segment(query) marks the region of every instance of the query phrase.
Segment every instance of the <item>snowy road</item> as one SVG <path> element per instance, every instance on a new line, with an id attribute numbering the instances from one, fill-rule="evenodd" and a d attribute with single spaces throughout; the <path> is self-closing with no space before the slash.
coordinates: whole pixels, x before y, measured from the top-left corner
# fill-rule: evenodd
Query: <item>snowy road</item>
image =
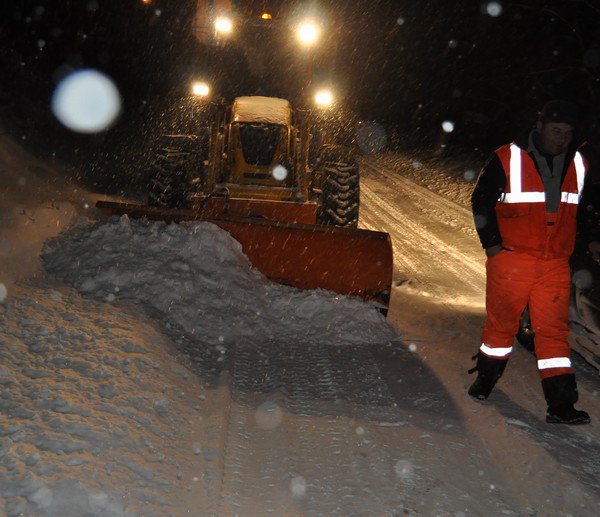
<path id="1" fill-rule="evenodd" d="M 368 229 L 388 231 L 392 238 L 397 285 L 408 284 L 423 295 L 432 297 L 439 301 L 451 299 L 456 303 L 481 304 L 485 282 L 485 269 L 470 212 L 383 166 L 376 167 L 365 161 L 362 172 L 361 195 L 362 202 L 361 225 Z"/>
<path id="2" fill-rule="evenodd" d="M 392 161 L 373 156 L 363 163 L 361 226 L 391 232 L 395 256 L 395 279 L 389 318 L 398 336 L 371 310 L 353 301 L 270 285 L 251 272 L 236 247 L 217 229 L 90 221 L 55 241 L 45 256 L 46 272 L 36 260 L 29 260 L 27 273 L 18 267 L 25 252 L 57 232 L 76 212 L 89 215 L 90 196 L 36 188 L 24 207 L 22 197 L 5 195 L 18 187 L 31 159 L 21 154 L 5 165 L 4 228 L 0 241 L 7 294 L 0 307 L 0 508 L 8 515 L 498 515 L 596 515 L 600 497 L 599 379 L 595 370 L 576 360 L 583 408 L 591 413 L 593 425 L 576 429 L 544 424 L 545 407 L 533 357 L 517 347 L 506 373 L 490 401 L 480 405 L 467 398 L 469 358 L 477 348 L 483 319 L 484 261 L 467 209 L 416 183 L 410 160 L 399 156 Z M 32 227 L 31 239 L 15 238 L 22 223 Z M 52 219 L 40 215 L 52 201 Z M 440 171 L 423 169 L 419 172 L 430 177 Z M 22 271 L 15 279 L 5 272 Z M 28 187 L 37 180 L 27 175 Z"/>
<path id="3" fill-rule="evenodd" d="M 580 430 L 549 428 L 542 422 L 544 407 L 531 355 L 517 351 L 510 391 L 500 387 L 496 402 L 479 405 L 465 397 L 470 354 L 476 348 L 483 316 L 485 265 L 468 210 L 383 167 L 367 163 L 363 166 L 361 226 L 390 232 L 394 246 L 396 286 L 390 318 L 401 332 L 407 333 L 403 344 L 327 347 L 317 342 L 301 345 L 274 343 L 236 347 L 226 381 L 231 396 L 226 424 L 226 439 L 221 442 L 224 469 L 216 513 L 248 515 L 284 514 L 293 515 L 392 515 L 404 512 L 425 515 L 466 514 L 482 515 L 505 514 L 595 515 L 600 492 L 597 476 L 600 454 L 593 427 Z M 584 379 L 597 389 L 598 383 L 592 371 Z M 588 393 L 588 408 L 598 393 Z"/>

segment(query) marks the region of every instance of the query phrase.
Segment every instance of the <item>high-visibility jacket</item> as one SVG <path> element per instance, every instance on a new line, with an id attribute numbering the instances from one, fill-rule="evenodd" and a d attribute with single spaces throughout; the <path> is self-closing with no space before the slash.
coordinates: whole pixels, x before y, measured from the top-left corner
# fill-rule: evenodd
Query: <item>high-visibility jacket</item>
<path id="1" fill-rule="evenodd" d="M 575 242 L 577 219 L 577 211 L 588 166 L 581 153 L 576 152 L 572 161 L 569 165 L 561 186 L 561 197 L 558 211 L 550 223 L 546 211 L 546 195 L 542 179 L 531 156 L 513 142 L 495 151 L 503 167 L 506 177 L 506 186 L 495 207 L 503 247 L 545 259 L 560 258 L 567 258 L 572 254 Z"/>

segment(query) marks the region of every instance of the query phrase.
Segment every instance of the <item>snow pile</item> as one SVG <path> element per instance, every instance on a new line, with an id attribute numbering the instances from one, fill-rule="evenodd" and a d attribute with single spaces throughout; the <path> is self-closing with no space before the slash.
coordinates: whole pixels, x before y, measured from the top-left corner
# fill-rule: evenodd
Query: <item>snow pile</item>
<path id="1" fill-rule="evenodd" d="M 250 264 L 239 243 L 217 226 L 207 223 L 166 224 L 161 222 L 131 221 L 124 216 L 102 223 L 83 221 L 47 244 L 44 256 L 46 268 L 85 294 L 111 302 L 118 299 L 131 299 L 139 301 L 150 311 L 154 311 L 169 325 L 176 325 L 204 345 L 233 345 L 238 341 L 262 343 L 266 340 L 318 342 L 327 345 L 382 343 L 396 338 L 393 329 L 373 306 L 354 298 L 335 295 L 326 291 L 302 291 L 270 282 Z"/>

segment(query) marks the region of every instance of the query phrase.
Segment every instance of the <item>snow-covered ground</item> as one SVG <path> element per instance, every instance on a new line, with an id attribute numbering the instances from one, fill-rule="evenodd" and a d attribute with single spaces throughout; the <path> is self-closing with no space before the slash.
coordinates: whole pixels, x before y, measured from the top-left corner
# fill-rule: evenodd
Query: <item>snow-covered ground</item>
<path id="1" fill-rule="evenodd" d="M 366 303 L 325 292 L 300 291 L 269 283 L 249 265 L 238 244 L 226 233 L 207 223 L 177 225 L 102 218 L 92 207 L 97 197 L 66 183 L 59 167 L 37 162 L 7 135 L 0 136 L 0 506 L 7 515 L 453 515 L 596 515 L 600 498 L 600 458 L 598 392 L 600 382 L 594 369 L 576 360 L 582 403 L 592 416 L 593 425 L 576 429 L 544 424 L 544 401 L 532 356 L 518 348 L 504 378 L 489 403 L 476 404 L 465 395 L 471 354 L 476 350 L 483 321 L 483 257 L 465 205 L 474 171 L 451 175 L 398 154 L 364 158 L 361 225 L 391 232 L 395 248 L 395 286 L 388 321 Z"/>

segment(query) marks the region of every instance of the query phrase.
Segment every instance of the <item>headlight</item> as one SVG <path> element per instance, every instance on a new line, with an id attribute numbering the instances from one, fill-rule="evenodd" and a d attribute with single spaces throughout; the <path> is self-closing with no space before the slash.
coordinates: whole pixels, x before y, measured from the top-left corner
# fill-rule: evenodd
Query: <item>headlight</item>
<path id="1" fill-rule="evenodd" d="M 303 46 L 308 47 L 315 45 L 319 38 L 321 30 L 319 26 L 315 22 L 309 21 L 305 21 L 298 26 L 297 31 L 297 37 L 299 41 Z"/>
<path id="2" fill-rule="evenodd" d="M 333 103 L 333 93 L 329 90 L 319 90 L 315 95 L 315 102 L 318 107 L 322 108 L 326 108 L 330 107 Z"/>
<path id="3" fill-rule="evenodd" d="M 210 92 L 210 88 L 209 87 L 206 83 L 201 82 L 198 82 L 194 83 L 192 88 L 193 94 L 200 97 L 204 97 L 208 96 Z"/>
<path id="4" fill-rule="evenodd" d="M 215 30 L 219 33 L 226 34 L 231 32 L 233 28 L 233 24 L 230 18 L 224 17 L 220 17 L 215 20 L 214 26 L 215 24 Z"/>

